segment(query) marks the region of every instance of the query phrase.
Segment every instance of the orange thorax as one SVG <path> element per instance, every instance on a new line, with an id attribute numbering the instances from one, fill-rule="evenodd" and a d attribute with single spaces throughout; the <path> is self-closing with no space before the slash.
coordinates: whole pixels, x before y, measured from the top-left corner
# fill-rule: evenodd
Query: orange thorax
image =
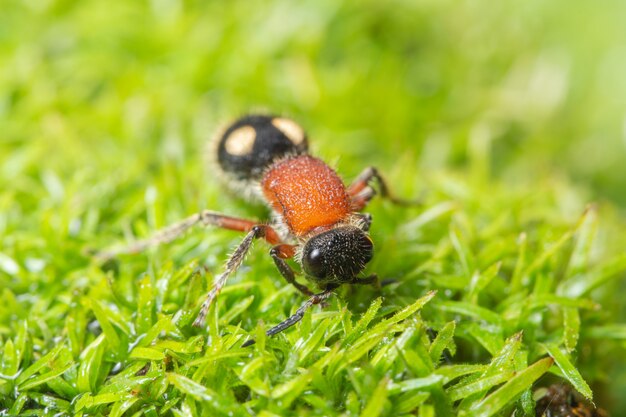
<path id="1" fill-rule="evenodd" d="M 292 233 L 297 236 L 302 236 L 317 228 L 331 226 L 345 219 L 350 213 L 351 209 L 350 198 L 342 181 L 336 173 L 322 161 L 307 155 L 302 155 L 283 160 L 270 167 L 263 177 L 261 184 L 264 195 L 272 208 L 281 215 Z"/>

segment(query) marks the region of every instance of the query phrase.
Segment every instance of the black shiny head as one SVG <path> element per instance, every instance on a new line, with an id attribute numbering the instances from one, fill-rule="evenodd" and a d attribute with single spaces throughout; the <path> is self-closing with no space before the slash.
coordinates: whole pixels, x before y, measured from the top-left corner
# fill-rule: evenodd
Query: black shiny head
<path id="1" fill-rule="evenodd" d="M 360 272 L 364 269 L 366 264 L 373 258 L 373 242 L 365 232 L 355 226 L 344 226 L 327 231 L 313 237 L 304 245 L 301 261 L 304 271 L 315 281 L 319 283 L 339 283 L 351 281 Z"/>
<path id="2" fill-rule="evenodd" d="M 290 119 L 280 117 L 261 115 L 248 115 L 241 118 L 228 127 L 219 140 L 218 151 L 218 161 L 222 169 L 239 180 L 258 179 L 269 165 L 275 160 L 288 155 L 305 153 L 308 148 L 307 136 L 303 129 Z"/>

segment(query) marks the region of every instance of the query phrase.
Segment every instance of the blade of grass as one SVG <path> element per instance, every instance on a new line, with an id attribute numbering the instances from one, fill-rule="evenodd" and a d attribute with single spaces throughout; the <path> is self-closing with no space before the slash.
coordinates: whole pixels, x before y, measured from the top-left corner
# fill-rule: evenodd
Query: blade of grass
<path id="1" fill-rule="evenodd" d="M 360 417 L 376 417 L 380 416 L 384 408 L 387 401 L 388 393 L 387 387 L 389 382 L 387 378 L 382 378 L 374 390 L 362 412 Z"/>
<path id="2" fill-rule="evenodd" d="M 574 366 L 566 355 L 554 344 L 543 344 L 541 345 L 554 360 L 556 364 L 567 379 L 578 392 L 591 401 L 593 397 L 592 391 L 579 372 Z"/>
<path id="3" fill-rule="evenodd" d="M 564 342 L 565 347 L 569 352 L 573 351 L 576 347 L 578 342 L 581 323 L 580 315 L 578 309 L 571 307 L 564 307 L 563 310 Z"/>
<path id="4" fill-rule="evenodd" d="M 168 381 L 182 392 L 201 402 L 220 413 L 227 415 L 238 416 L 248 416 L 241 408 L 235 406 L 232 401 L 228 400 L 213 390 L 194 381 L 182 375 L 174 373 L 167 373 L 166 375 Z"/>
<path id="5" fill-rule="evenodd" d="M 452 353 L 454 353 L 454 342 L 453 338 L 456 327 L 456 322 L 452 321 L 444 326 L 439 332 L 431 344 L 429 350 L 430 355 L 433 362 L 438 363 L 440 360 L 441 356 L 446 348 Z"/>
<path id="6" fill-rule="evenodd" d="M 547 372 L 554 362 L 552 358 L 545 358 L 536 362 L 532 365 L 524 370 L 518 373 L 505 384 L 492 393 L 483 400 L 474 405 L 471 410 L 467 415 L 474 417 L 490 417 L 494 415 L 527 389 L 540 377 Z"/>
<path id="7" fill-rule="evenodd" d="M 61 344 L 56 346 L 34 363 L 22 372 L 15 381 L 18 386 L 25 382 L 25 381 L 45 367 L 50 367 L 50 365 L 53 361 L 61 352 L 65 347 Z"/>

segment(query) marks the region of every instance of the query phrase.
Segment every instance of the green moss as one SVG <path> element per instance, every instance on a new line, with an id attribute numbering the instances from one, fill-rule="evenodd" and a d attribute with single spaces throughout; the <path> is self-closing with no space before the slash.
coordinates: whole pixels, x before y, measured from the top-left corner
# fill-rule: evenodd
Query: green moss
<path id="1" fill-rule="evenodd" d="M 619 57 L 626 8 L 620 3 L 589 6 L 534 0 L 521 5 L 467 2 L 334 2 L 271 3 L 154 1 L 150 3 L 90 0 L 82 2 L 7 2 L 0 14 L 0 385 L 0 415 L 162 415 L 357 416 L 533 415 L 533 389 L 563 380 L 611 411 L 624 409 L 626 304 L 621 297 L 625 272 L 623 128 L 624 62 Z M 332 163 L 347 181 L 367 165 L 377 165 L 401 196 L 424 198 L 424 207 L 403 208 L 376 199 L 367 210 L 375 216 L 372 231 L 376 254 L 368 269 L 389 282 L 382 288 L 343 288 L 324 310 L 316 306 L 298 325 L 275 337 L 265 338 L 263 332 L 295 311 L 304 299 L 283 282 L 261 242 L 257 243 L 242 268 L 229 282 L 208 316 L 208 331 L 191 327 L 199 305 L 227 255 L 242 236 L 218 229 L 196 230 L 174 243 L 100 265 L 88 252 L 149 234 L 157 229 L 204 208 L 263 220 L 268 212 L 226 196 L 204 158 L 206 143 L 221 123 L 258 107 L 288 114 L 308 128 L 315 153 Z M 583 22 L 603 29 L 589 33 L 579 30 Z M 254 348 L 240 348 L 248 336 L 258 339 Z"/>

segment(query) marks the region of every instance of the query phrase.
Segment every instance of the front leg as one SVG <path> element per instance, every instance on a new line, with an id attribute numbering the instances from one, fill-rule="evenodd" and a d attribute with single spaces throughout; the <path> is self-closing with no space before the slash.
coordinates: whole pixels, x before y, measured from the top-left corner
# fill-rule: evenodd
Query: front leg
<path id="1" fill-rule="evenodd" d="M 274 261 L 278 269 L 287 282 L 291 284 L 306 296 L 312 296 L 314 293 L 307 287 L 299 283 L 295 279 L 295 274 L 293 270 L 285 260 L 292 258 L 295 254 L 296 245 L 281 244 L 273 247 L 270 252 L 270 255 Z"/>
<path id="2" fill-rule="evenodd" d="M 372 274 L 364 278 L 354 277 L 351 281 L 347 282 L 348 284 L 365 285 L 372 285 L 379 289 L 381 287 L 379 278 L 377 274 Z"/>
<path id="3" fill-rule="evenodd" d="M 272 328 L 266 331 L 266 336 L 272 336 L 283 331 L 299 322 L 303 318 L 306 311 L 314 305 L 321 304 L 333 294 L 335 287 L 331 287 L 320 293 L 314 294 L 296 311 L 296 313 Z M 256 343 L 255 339 L 250 339 L 241 346 L 246 347 Z"/>

